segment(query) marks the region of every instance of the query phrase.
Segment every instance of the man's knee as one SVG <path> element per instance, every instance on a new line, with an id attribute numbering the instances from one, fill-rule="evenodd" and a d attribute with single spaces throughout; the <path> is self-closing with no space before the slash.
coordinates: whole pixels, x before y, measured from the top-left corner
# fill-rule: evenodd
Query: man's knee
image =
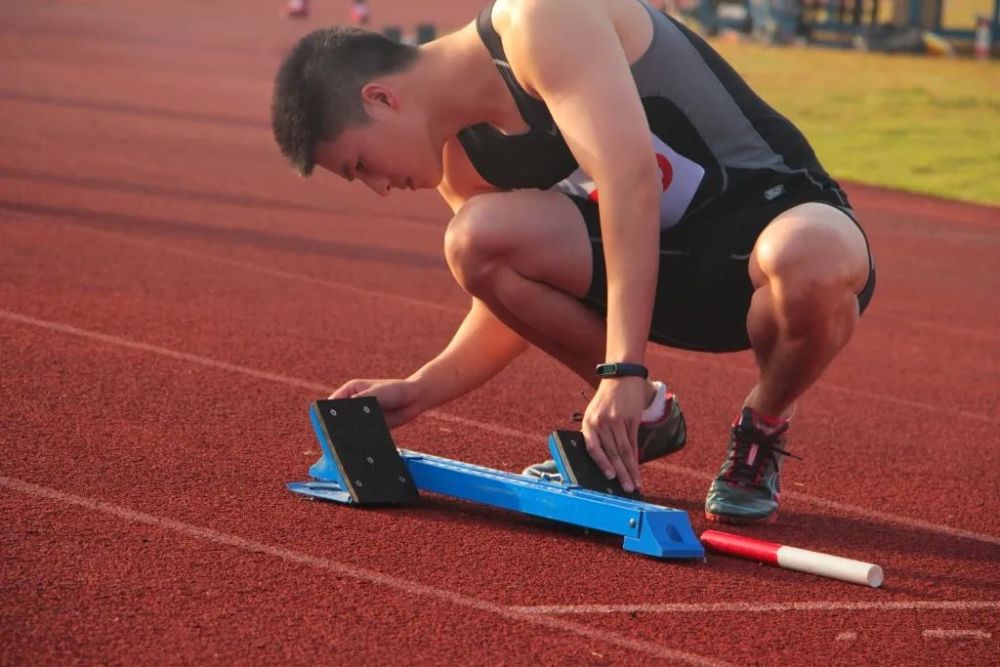
<path id="1" fill-rule="evenodd" d="M 827 211 L 803 211 L 775 221 L 761 236 L 754 250 L 753 263 L 761 281 L 771 288 L 774 302 L 790 326 L 797 329 L 812 328 L 848 304 L 867 282 L 869 267 L 867 245 L 861 232 L 845 214 L 827 207 Z M 812 216 L 800 214 L 819 213 Z"/>
<path id="2" fill-rule="evenodd" d="M 506 264 L 511 251 L 510 243 L 503 233 L 501 200 L 496 193 L 477 195 L 465 202 L 448 226 L 445 236 L 445 255 L 451 271 L 461 286 L 472 294 L 476 294 L 486 287 L 495 275 L 497 269 Z"/>

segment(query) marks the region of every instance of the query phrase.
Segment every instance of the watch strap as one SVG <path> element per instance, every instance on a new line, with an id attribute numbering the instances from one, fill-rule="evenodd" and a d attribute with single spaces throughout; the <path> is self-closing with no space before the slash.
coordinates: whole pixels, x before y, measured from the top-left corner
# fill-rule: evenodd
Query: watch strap
<path id="1" fill-rule="evenodd" d="M 596 376 L 603 378 L 630 377 L 640 377 L 647 379 L 649 374 L 648 369 L 644 366 L 639 364 L 620 362 L 611 362 L 597 365 L 596 370 Z"/>

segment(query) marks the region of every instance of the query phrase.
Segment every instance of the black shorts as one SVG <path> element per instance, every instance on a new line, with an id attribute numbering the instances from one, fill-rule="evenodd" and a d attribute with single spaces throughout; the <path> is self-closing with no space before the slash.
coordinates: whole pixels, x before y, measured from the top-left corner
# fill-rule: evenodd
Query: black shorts
<path id="1" fill-rule="evenodd" d="M 750 348 L 746 319 L 753 290 L 748 267 L 750 255 L 759 235 L 772 220 L 785 211 L 803 203 L 817 202 L 831 205 L 843 211 L 858 224 L 842 190 L 819 187 L 807 177 L 800 175 L 781 179 L 769 178 L 747 183 L 736 192 L 730 192 L 685 217 L 675 226 L 661 233 L 659 273 L 649 341 L 681 349 L 715 352 L 731 352 Z M 582 300 L 588 307 L 606 317 L 607 292 L 606 271 L 597 204 L 585 198 L 568 195 L 581 211 L 590 236 L 593 259 L 593 275 L 590 288 Z M 875 266 L 869 246 L 870 271 L 868 281 L 858 296 L 860 312 L 868 306 L 875 288 Z"/>

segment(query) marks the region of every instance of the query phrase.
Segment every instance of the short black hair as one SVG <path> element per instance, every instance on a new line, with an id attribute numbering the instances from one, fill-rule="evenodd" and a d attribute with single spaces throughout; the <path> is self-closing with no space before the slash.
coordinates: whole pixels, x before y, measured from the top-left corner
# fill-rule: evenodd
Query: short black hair
<path id="1" fill-rule="evenodd" d="M 314 169 L 314 152 L 319 142 L 334 140 L 346 127 L 366 123 L 369 119 L 362 105 L 360 92 L 364 85 L 378 77 L 404 70 L 414 62 L 419 52 L 416 47 L 395 42 L 377 33 L 354 28 L 337 26 L 314 31 L 302 38 L 285 59 L 276 75 L 271 106 L 272 126 L 275 138 L 283 154 L 301 175 L 308 176 Z"/>

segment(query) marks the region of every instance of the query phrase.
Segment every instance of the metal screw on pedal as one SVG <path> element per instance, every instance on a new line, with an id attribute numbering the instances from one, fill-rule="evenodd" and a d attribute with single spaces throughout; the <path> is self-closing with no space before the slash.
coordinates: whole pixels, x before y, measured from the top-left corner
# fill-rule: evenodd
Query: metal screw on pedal
<path id="1" fill-rule="evenodd" d="M 363 408 L 363 412 L 366 414 L 368 414 L 370 413 L 370 409 L 368 406 L 364 406 Z"/>
<path id="2" fill-rule="evenodd" d="M 399 476 L 398 479 L 401 483 L 405 483 L 407 481 L 405 476 Z"/>
<path id="3" fill-rule="evenodd" d="M 356 480 L 355 482 L 355 486 L 359 487 L 363 487 L 363 482 L 360 480 Z"/>
<path id="4" fill-rule="evenodd" d="M 370 457 L 366 457 L 366 459 L 369 464 L 373 464 L 374 462 L 374 461 L 373 457 L 368 456 Z"/>
<path id="5" fill-rule="evenodd" d="M 632 529 L 633 528 L 636 526 L 636 521 L 634 518 L 630 518 L 629 521 L 629 525 Z"/>
<path id="6" fill-rule="evenodd" d="M 330 409 L 330 412 L 331 416 L 337 416 L 337 411 L 334 409 Z"/>

